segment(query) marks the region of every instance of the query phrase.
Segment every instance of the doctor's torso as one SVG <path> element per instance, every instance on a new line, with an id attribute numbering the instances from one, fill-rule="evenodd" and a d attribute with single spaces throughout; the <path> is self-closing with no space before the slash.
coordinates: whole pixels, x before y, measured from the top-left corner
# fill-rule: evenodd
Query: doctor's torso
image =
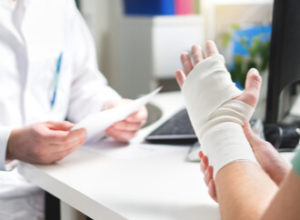
<path id="1" fill-rule="evenodd" d="M 2 126 L 21 126 L 47 120 L 64 120 L 67 114 L 70 91 L 74 69 L 74 57 L 73 48 L 76 43 L 71 40 L 72 9 L 69 5 L 72 0 L 17 0 L 16 2 L 8 0 L 0 0 L 0 122 Z M 51 100 L 53 95 L 56 70 L 59 56 L 62 52 L 63 54 L 58 82 L 57 93 L 54 107 L 51 108 Z"/>

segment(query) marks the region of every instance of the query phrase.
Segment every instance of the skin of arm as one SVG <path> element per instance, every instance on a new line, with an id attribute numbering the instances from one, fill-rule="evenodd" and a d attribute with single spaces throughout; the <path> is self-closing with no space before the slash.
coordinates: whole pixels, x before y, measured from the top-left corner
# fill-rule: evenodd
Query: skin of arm
<path id="1" fill-rule="evenodd" d="M 255 164 L 244 162 L 235 162 L 226 166 L 218 172 L 215 182 L 222 219 L 229 219 L 262 220 L 298 220 L 300 216 L 299 202 L 300 204 L 300 176 L 291 170 L 278 189 L 278 188 L 275 182 L 271 180 L 265 172 Z"/>
<path id="2" fill-rule="evenodd" d="M 288 220 L 296 220 L 300 218 L 300 211 L 299 207 L 300 201 L 300 178 L 298 174 L 292 170 L 291 170 L 287 176 L 283 181 L 279 189 L 279 190 L 273 199 L 271 203 L 267 208 L 267 209 L 263 215 L 262 220 L 279 220 L 283 219 Z"/>
<path id="3" fill-rule="evenodd" d="M 277 185 L 273 182 L 265 172 L 256 164 L 249 162 L 234 162 L 227 165 L 217 173 L 215 182 L 222 219 L 227 220 L 241 219 L 248 220 L 258 220 L 265 211 L 278 189 Z"/>
<path id="4" fill-rule="evenodd" d="M 261 167 L 251 162 L 241 161 L 238 161 L 225 165 L 217 174 L 214 182 L 222 219 L 228 219 L 232 220 L 237 219 L 249 220 L 266 219 L 299 219 L 300 215 L 298 205 L 300 201 L 300 195 L 299 191 L 300 187 L 300 177 L 292 171 L 287 176 L 280 186 L 279 191 L 277 185 Z M 193 68 L 193 67 L 206 58 L 200 46 L 194 45 L 192 49 L 192 53 L 193 63 L 190 56 L 186 53 L 181 54 L 181 60 L 184 71 L 178 70 L 176 73 L 176 79 L 181 87 L 185 79 Z M 258 98 L 259 86 L 255 85 L 258 81 L 253 79 L 253 75 L 250 70 L 247 76 L 246 88 L 242 95 L 236 98 L 254 107 Z M 211 40 L 206 45 L 206 51 L 208 57 L 218 53 L 216 46 Z M 206 172 L 212 172 L 212 169 L 205 169 Z M 208 182 L 211 186 L 211 182 L 208 177 Z"/>

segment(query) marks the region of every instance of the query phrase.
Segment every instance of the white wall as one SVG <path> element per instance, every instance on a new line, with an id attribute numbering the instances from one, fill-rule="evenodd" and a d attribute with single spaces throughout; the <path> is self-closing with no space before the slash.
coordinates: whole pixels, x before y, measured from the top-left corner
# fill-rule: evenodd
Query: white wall
<path id="1" fill-rule="evenodd" d="M 95 40 L 98 57 L 98 63 L 100 69 L 108 79 L 110 81 L 112 73 L 114 68 L 113 64 L 114 54 L 114 38 L 116 33 L 115 29 L 117 20 L 121 13 L 121 0 L 81 0 L 81 7 L 82 13 L 90 29 Z"/>

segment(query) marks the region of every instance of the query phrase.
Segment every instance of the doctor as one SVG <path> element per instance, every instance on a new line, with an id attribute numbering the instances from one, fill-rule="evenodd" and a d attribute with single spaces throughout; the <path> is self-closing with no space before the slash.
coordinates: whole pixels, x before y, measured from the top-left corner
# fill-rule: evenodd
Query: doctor
<path id="1" fill-rule="evenodd" d="M 0 219 L 43 219 L 43 191 L 26 181 L 19 173 L 15 164 L 16 159 L 31 163 L 48 164 L 60 160 L 81 146 L 87 137 L 85 129 L 70 131 L 74 124 L 90 113 L 113 107 L 126 102 L 112 89 L 108 86 L 105 79 L 98 71 L 94 46 L 92 38 L 85 23 L 77 9 L 73 0 L 0 0 L 0 139 Z M 138 131 L 147 119 L 147 111 L 143 108 L 123 121 L 115 124 L 106 131 L 107 135 L 119 141 L 128 142 Z M 13 169 L 9 172 L 5 170 Z"/>

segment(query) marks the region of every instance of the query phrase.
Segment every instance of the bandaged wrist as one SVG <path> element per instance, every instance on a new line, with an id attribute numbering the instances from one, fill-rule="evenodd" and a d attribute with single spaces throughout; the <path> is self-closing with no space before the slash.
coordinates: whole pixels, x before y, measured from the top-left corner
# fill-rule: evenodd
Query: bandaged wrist
<path id="1" fill-rule="evenodd" d="M 256 162 L 255 157 L 249 144 L 244 134 L 242 127 L 244 121 L 248 121 L 252 115 L 253 111 L 252 107 L 242 102 L 233 99 L 241 94 L 241 90 L 237 89 L 231 79 L 230 75 L 226 69 L 224 63 L 224 58 L 220 55 L 216 55 L 208 58 L 196 66 L 187 78 L 182 87 L 182 91 L 188 112 L 194 129 L 201 144 L 203 152 L 208 156 L 209 162 L 214 167 L 214 177 L 221 168 L 230 163 L 236 161 L 251 161 Z"/>

